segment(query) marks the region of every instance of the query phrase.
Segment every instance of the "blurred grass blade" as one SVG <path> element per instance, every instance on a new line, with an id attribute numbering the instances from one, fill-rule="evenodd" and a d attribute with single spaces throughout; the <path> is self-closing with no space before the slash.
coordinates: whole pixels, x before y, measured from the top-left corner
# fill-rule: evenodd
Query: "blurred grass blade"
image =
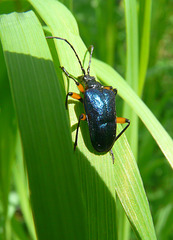
<path id="1" fill-rule="evenodd" d="M 94 64 L 97 75 L 105 84 L 109 85 L 113 85 L 113 84 L 117 87 L 119 95 L 126 101 L 137 114 L 143 122 L 159 146 L 165 156 L 169 162 L 172 168 L 173 168 L 173 142 L 171 138 L 165 130 L 152 113 L 148 108 L 136 94 L 116 71 L 106 64 L 100 61 L 96 60 L 94 60 Z"/>
<path id="2" fill-rule="evenodd" d="M 169 227 L 172 226 L 173 207 L 173 205 L 171 203 L 166 206 L 163 206 L 160 210 L 159 208 L 157 219 L 156 226 L 156 230 L 157 234 L 159 237 L 159 239 L 166 239 L 164 240 L 170 239 L 169 236 L 170 232 L 172 235 L 172 229 Z"/>
<path id="3" fill-rule="evenodd" d="M 138 91 L 138 28 L 137 7 L 136 0 L 125 0 L 125 7 L 126 29 L 126 44 L 127 48 L 126 67 L 126 80 L 133 90 L 137 93 Z M 134 124 L 131 124 L 130 128 L 127 130 L 126 135 L 128 139 L 134 155 L 137 160 L 138 154 L 138 118 L 135 112 L 131 109 L 129 105 L 125 102 L 123 112 L 123 116 L 129 119 Z"/>
<path id="4" fill-rule="evenodd" d="M 136 93 L 138 90 L 138 30 L 137 11 L 136 0 L 130 0 L 132 1 L 126 0 L 125 1 L 125 7 L 126 27 L 126 31 L 127 39 L 126 43 L 127 47 L 127 59 L 126 79 L 128 83 Z"/>
<path id="5" fill-rule="evenodd" d="M 126 47 L 127 51 L 126 60 L 126 80 L 133 90 L 136 92 L 138 91 L 138 23 L 137 8 L 137 4 L 136 0 L 125 0 L 124 2 L 125 6 L 125 10 L 126 30 Z M 124 102 L 123 115 L 123 117 L 125 117 L 130 120 L 133 124 L 131 124 L 130 128 L 126 131 L 126 135 L 136 160 L 138 159 L 138 117 L 136 114 L 130 107 L 126 102 Z M 122 219 L 123 223 L 123 228 L 119 228 L 121 234 L 120 239 L 124 240 L 128 240 L 129 238 L 130 233 L 130 229 L 128 225 L 127 218 L 122 213 L 121 217 L 125 219 Z"/>
<path id="6" fill-rule="evenodd" d="M 115 165 L 112 164 L 112 160 L 109 154 L 104 155 L 99 155 L 92 149 L 86 124 L 84 128 L 84 122 L 79 133 L 79 140 L 76 155 L 77 161 L 79 164 L 79 171 L 81 175 L 81 185 L 84 195 L 88 212 L 89 239 L 117 239 L 115 229 L 116 225 L 115 212 L 115 203 L 114 188 L 115 186 L 122 203 L 131 222 L 134 227 L 136 234 L 142 239 L 155 239 L 155 235 L 151 216 L 140 176 L 133 156 L 129 148 L 129 146 L 124 136 L 116 143 L 113 149 L 115 155 L 116 161 Z M 61 4 L 53 0 L 45 1 L 35 0 L 29 0 L 31 2 L 50 29 L 53 36 L 63 37 L 69 40 L 79 55 L 82 60 L 86 50 L 86 48 L 79 36 L 77 25 L 75 20 L 68 10 Z M 61 41 L 55 40 L 55 45 L 57 49 L 61 65 L 65 67 L 70 73 L 76 76 L 81 75 L 81 69 L 74 54 L 68 45 Z M 69 104 L 69 110 L 73 133 L 74 126 L 77 122 L 77 117 L 83 111 L 84 111 L 81 105 L 76 103 L 74 109 L 74 104 Z M 72 81 L 69 81 L 69 86 L 67 86 L 70 91 L 76 91 L 76 87 Z M 74 134 L 72 134 L 72 138 L 74 139 Z M 65 77 L 65 84 L 67 81 Z M 93 71 L 91 74 L 94 75 Z"/>
<path id="7" fill-rule="evenodd" d="M 140 52 L 139 71 L 139 86 L 138 93 L 140 97 L 142 94 L 145 80 L 148 63 L 149 54 L 150 40 L 150 36 L 151 14 L 151 10 L 152 0 L 142 0 L 138 3 L 140 4 L 139 19 L 139 25 L 141 29 L 140 34 L 139 34 L 141 42 L 140 43 Z"/>
<path id="8" fill-rule="evenodd" d="M 8 239 L 8 232 L 10 232 L 9 222 L 10 223 L 8 212 L 9 202 L 9 194 L 11 183 L 12 169 L 13 163 L 14 165 L 15 154 L 16 138 L 17 128 L 15 118 L 14 108 L 12 104 L 12 101 L 9 88 L 9 83 L 4 81 L 2 85 L 1 84 L 0 95 L 0 207 L 0 220 L 0 237 L 1 239 L 1 234 L 3 235 L 2 239 Z M 2 61 L 1 63 L 1 67 L 4 67 L 2 66 Z"/>
<path id="9" fill-rule="evenodd" d="M 69 125 L 59 82 L 58 82 L 53 64 L 41 25 L 32 11 L 26 13 L 2 15 L 0 19 L 0 34 L 7 66 L 13 95 L 17 114 L 22 143 L 28 174 L 32 206 L 38 238 L 42 240 L 55 239 L 71 239 L 85 239 L 86 235 L 85 228 L 85 211 L 77 180 L 79 181 L 74 161 Z"/>
<path id="10" fill-rule="evenodd" d="M 138 30 L 137 11 L 136 0 L 125 0 L 125 6 L 126 28 L 126 34 L 127 38 L 126 43 L 127 49 L 126 70 L 126 80 L 133 90 L 137 93 L 138 91 Z M 133 152 L 136 159 L 137 159 L 138 153 L 138 118 L 135 112 L 131 109 L 127 103 L 125 103 L 124 106 L 123 112 L 123 116 L 129 119 L 133 123 L 127 131 L 126 134 Z"/>
<path id="11" fill-rule="evenodd" d="M 17 138 L 16 151 L 16 161 L 13 167 L 13 173 L 15 185 L 17 192 L 19 196 L 20 205 L 23 217 L 29 233 L 32 239 L 33 240 L 37 239 L 35 231 L 31 209 L 29 198 L 29 191 L 26 173 L 26 169 L 24 167 L 23 157 L 22 150 L 21 142 L 20 137 L 18 132 Z M 14 220 L 11 222 L 15 224 L 15 221 Z"/>
<path id="12" fill-rule="evenodd" d="M 138 92 L 138 41 L 138 26 L 137 9 L 137 5 L 136 0 L 125 0 L 125 7 L 126 29 L 126 44 L 127 48 L 126 67 L 126 80 L 127 82 L 136 93 Z M 137 160 L 138 154 L 138 118 L 135 112 L 131 109 L 129 105 L 125 102 L 123 112 L 123 116 L 129 119 L 133 123 L 127 131 L 126 134 L 135 157 Z"/>

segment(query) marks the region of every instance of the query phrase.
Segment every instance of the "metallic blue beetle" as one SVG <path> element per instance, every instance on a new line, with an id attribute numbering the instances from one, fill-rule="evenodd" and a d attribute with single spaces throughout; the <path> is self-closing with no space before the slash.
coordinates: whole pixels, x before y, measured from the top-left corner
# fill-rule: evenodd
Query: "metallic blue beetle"
<path id="1" fill-rule="evenodd" d="M 67 109 L 68 96 L 69 96 L 80 101 L 84 104 L 85 112 L 87 114 L 81 114 L 79 118 L 76 134 L 76 137 L 74 145 L 74 150 L 76 149 L 78 136 L 78 131 L 80 124 L 80 120 L 87 120 L 88 123 L 91 142 L 94 148 L 98 152 L 106 152 L 110 151 L 113 159 L 114 164 L 114 157 L 113 153 L 111 149 L 115 142 L 124 132 L 128 128 L 130 124 L 130 120 L 126 119 L 127 118 L 116 117 L 115 101 L 115 97 L 118 91 L 110 86 L 104 86 L 97 82 L 93 76 L 90 76 L 90 67 L 92 55 L 94 48 L 92 45 L 91 48 L 89 63 L 86 74 L 78 55 L 73 47 L 68 40 L 58 37 L 46 37 L 49 39 L 55 38 L 56 39 L 62 40 L 69 44 L 76 56 L 80 65 L 83 75 L 76 78 L 67 72 L 65 68 L 61 66 L 61 68 L 68 78 L 73 79 L 78 88 L 84 95 L 83 99 L 78 93 L 68 92 L 66 96 L 66 100 L 65 104 Z M 126 127 L 116 136 L 116 127 L 117 123 L 127 123 Z M 78 80 L 82 82 L 82 84 L 79 83 Z"/>

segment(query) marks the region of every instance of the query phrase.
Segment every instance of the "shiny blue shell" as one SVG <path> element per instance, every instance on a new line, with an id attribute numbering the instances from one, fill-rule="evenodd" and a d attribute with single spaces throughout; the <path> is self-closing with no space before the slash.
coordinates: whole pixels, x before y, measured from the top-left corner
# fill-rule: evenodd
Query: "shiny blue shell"
<path id="1" fill-rule="evenodd" d="M 94 88 L 90 88 L 85 91 L 84 96 L 84 106 L 86 114 L 89 127 L 90 136 L 92 144 L 95 150 L 99 152 L 105 152 L 109 151 L 112 147 L 115 141 L 116 135 L 116 120 L 115 99 L 115 95 L 113 91 L 104 88 L 100 89 Z"/>

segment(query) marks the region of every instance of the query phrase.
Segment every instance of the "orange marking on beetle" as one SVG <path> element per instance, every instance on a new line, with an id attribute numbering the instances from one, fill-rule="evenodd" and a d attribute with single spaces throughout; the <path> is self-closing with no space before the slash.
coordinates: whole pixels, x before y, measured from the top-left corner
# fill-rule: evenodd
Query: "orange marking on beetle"
<path id="1" fill-rule="evenodd" d="M 116 123 L 122 123 L 120 124 L 126 123 L 126 118 L 118 117 L 116 119 Z"/>
<path id="2" fill-rule="evenodd" d="M 112 90 L 112 87 L 106 86 L 104 86 L 104 89 L 111 90 Z"/>
<path id="3" fill-rule="evenodd" d="M 82 98 L 81 97 L 79 94 L 75 93 L 73 93 L 71 97 L 78 100 Z"/>
<path id="4" fill-rule="evenodd" d="M 84 88 L 82 84 L 80 84 L 77 86 L 80 92 L 84 93 L 85 92 Z"/>
<path id="5" fill-rule="evenodd" d="M 86 120 L 86 115 L 84 113 L 83 116 L 81 119 L 82 120 Z"/>

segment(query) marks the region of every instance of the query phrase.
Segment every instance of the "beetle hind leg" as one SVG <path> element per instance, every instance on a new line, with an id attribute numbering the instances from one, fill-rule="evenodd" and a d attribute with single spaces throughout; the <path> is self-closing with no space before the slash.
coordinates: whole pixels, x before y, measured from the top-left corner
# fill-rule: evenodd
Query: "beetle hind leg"
<path id="1" fill-rule="evenodd" d="M 109 151 L 112 158 L 112 159 L 114 165 L 114 159 L 115 159 L 112 149 Z"/>
<path id="2" fill-rule="evenodd" d="M 113 86 L 104 86 L 103 88 L 108 90 L 112 90 L 116 96 L 117 93 L 117 89 L 112 87 Z"/>
<path id="3" fill-rule="evenodd" d="M 83 120 L 83 121 L 86 120 L 86 115 L 85 114 L 81 114 L 79 118 L 76 132 L 76 136 L 74 146 L 74 151 L 75 151 L 77 144 L 78 136 L 78 132 L 80 124 L 80 121 Z"/>
<path id="4" fill-rule="evenodd" d="M 120 136 L 126 131 L 130 124 L 130 120 L 125 118 L 119 117 L 116 118 L 116 123 L 121 123 L 122 124 L 127 123 L 126 127 L 117 135 L 115 141 L 117 141 Z"/>

